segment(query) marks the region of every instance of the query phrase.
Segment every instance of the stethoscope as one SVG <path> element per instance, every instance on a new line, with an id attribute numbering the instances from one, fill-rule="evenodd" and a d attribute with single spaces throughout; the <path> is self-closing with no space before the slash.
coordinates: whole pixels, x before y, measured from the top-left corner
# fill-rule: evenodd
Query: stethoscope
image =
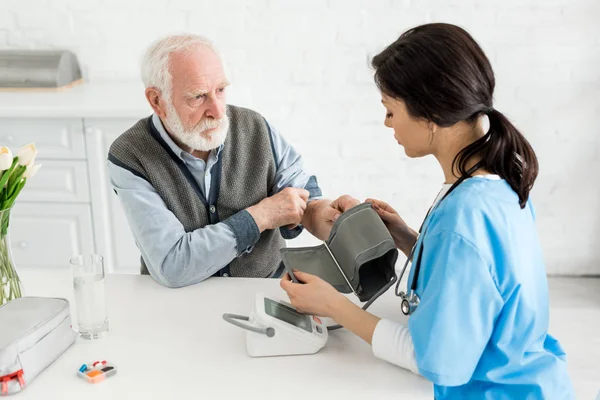
<path id="1" fill-rule="evenodd" d="M 433 209 L 438 207 L 441 202 L 458 186 L 472 175 L 476 170 L 480 168 L 480 163 L 478 163 L 470 169 L 455 182 L 436 205 L 432 206 L 428 211 L 419 229 L 417 238 L 402 269 L 398 280 L 397 281 L 395 291 L 396 296 L 401 297 L 401 310 L 404 315 L 411 315 L 416 309 L 420 303 L 420 299 L 416 292 L 421 263 L 423 252 L 423 243 L 420 244 L 419 253 L 414 266 L 414 272 L 408 293 L 403 291 L 398 291 L 401 282 L 409 263 L 412 261 L 420 236 L 426 232 L 421 233 L 426 221 Z"/>

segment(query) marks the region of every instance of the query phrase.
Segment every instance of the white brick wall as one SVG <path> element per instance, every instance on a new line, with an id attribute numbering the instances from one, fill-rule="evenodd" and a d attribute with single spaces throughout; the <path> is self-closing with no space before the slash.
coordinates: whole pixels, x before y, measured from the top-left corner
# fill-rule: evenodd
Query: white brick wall
<path id="1" fill-rule="evenodd" d="M 248 106 L 265 114 L 304 154 L 307 167 L 316 174 L 327 196 L 349 193 L 362 199 L 371 195 L 391 202 L 412 225 L 417 225 L 437 191 L 443 177 L 433 159 L 408 160 L 382 123 L 384 115 L 367 60 L 409 27 L 430 21 L 445 21 L 462 25 L 474 35 L 491 59 L 497 75 L 496 107 L 511 117 L 533 143 L 541 162 L 541 173 L 533 193 L 538 212 L 539 230 L 550 273 L 600 273 L 600 187 L 597 176 L 600 166 L 600 0 L 287 0 L 0 0 L 0 48 L 69 48 L 79 56 L 87 78 L 93 81 L 109 79 L 138 79 L 138 58 L 149 41 L 167 33 L 191 31 L 211 37 L 221 49 L 230 68 L 233 85 L 229 96 L 232 103 Z M 296 244 L 314 243 L 310 238 L 302 237 Z"/>

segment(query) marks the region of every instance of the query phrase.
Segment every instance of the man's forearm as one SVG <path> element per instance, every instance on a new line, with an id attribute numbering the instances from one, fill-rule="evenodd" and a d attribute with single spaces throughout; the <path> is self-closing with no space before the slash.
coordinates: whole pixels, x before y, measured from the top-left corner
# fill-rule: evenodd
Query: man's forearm
<path id="1" fill-rule="evenodd" d="M 199 228 L 191 232 L 186 232 L 181 222 L 166 206 L 163 200 L 149 182 L 108 161 L 107 166 L 110 173 L 112 186 L 117 193 L 137 244 L 142 254 L 147 267 L 152 276 L 161 284 L 171 287 L 186 286 L 204 280 L 226 265 L 239 254 L 258 239 L 259 232 L 250 215 L 240 212 L 219 223 Z"/>
<path id="2" fill-rule="evenodd" d="M 230 262 L 235 258 L 235 245 L 225 240 L 211 240 L 211 243 L 219 243 L 214 247 L 209 249 L 201 243 L 206 235 L 199 235 L 198 232 L 188 232 L 183 235 L 173 246 L 166 255 L 159 268 L 154 269 L 155 277 L 163 285 L 169 287 L 182 287 L 194 284 L 203 281 L 211 276 Z"/>
<path id="3" fill-rule="evenodd" d="M 259 231 L 259 233 L 261 233 L 268 229 L 268 224 L 266 220 L 262 217 L 262 213 L 260 212 L 260 208 L 259 204 L 255 204 L 255 205 L 248 207 L 246 210 L 254 220 L 257 227 Z"/>

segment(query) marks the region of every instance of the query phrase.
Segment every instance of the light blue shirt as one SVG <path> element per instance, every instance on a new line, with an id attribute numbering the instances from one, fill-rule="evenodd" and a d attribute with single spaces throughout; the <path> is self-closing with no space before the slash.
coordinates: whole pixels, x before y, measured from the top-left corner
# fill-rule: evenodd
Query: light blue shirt
<path id="1" fill-rule="evenodd" d="M 416 291 L 422 301 L 408 320 L 419 372 L 434 383 L 435 399 L 570 399 L 574 397 L 563 350 L 558 342 L 548 333 L 549 317 L 548 289 L 545 268 L 536 230 L 534 210 L 530 201 L 523 210 L 519 207 L 517 195 L 504 180 L 496 180 L 471 178 L 465 181 L 444 199 L 425 222 L 418 246 L 424 245 L 421 267 Z M 412 270 L 408 282 L 412 282 Z"/>
<path id="2" fill-rule="evenodd" d="M 227 224 L 221 222 L 197 229 L 191 232 L 185 232 L 182 224 L 168 208 L 158 193 L 149 182 L 126 169 L 107 160 L 111 183 L 120 200 L 138 247 L 149 271 L 153 278 L 163 285 L 171 287 L 181 287 L 199 282 L 211 276 L 230 263 L 233 259 L 246 252 L 252 251 L 252 247 L 248 248 L 238 249 L 236 234 Z M 276 164 L 276 182 L 270 196 L 287 187 L 306 188 L 311 194 L 311 199 L 316 199 L 321 195 L 315 178 L 304 170 L 301 156 L 294 149 L 276 130 L 269 126 Z M 212 181 L 212 168 L 217 162 L 223 146 L 211 151 L 206 163 L 202 160 L 181 149 L 172 139 L 166 131 L 159 117 L 155 113 L 151 119 L 161 137 L 178 157 L 184 162 L 205 195 L 210 192 L 211 185 L 216 183 Z M 293 231 L 282 229 L 285 238 L 292 238 L 300 234 L 299 230 Z"/>

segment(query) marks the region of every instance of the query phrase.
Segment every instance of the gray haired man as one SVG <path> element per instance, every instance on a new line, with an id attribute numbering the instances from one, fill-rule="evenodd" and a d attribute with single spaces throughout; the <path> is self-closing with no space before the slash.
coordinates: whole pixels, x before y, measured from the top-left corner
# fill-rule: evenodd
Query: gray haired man
<path id="1" fill-rule="evenodd" d="M 194 35 L 169 36 L 153 44 L 145 54 L 142 67 L 146 98 L 155 114 L 141 120 L 116 139 L 109 150 L 108 165 L 112 186 L 120 199 L 142 256 L 142 273 L 148 273 L 160 284 L 170 287 L 180 287 L 196 283 L 213 276 L 262 277 L 278 277 L 282 271 L 279 249 L 285 245 L 284 239 L 297 237 L 304 227 L 319 239 L 326 239 L 341 210 L 348 208 L 349 198 L 343 197 L 333 202 L 323 199 L 316 178 L 303 170 L 301 156 L 258 112 L 226 104 L 225 94 L 228 83 L 219 54 L 207 39 Z"/>

